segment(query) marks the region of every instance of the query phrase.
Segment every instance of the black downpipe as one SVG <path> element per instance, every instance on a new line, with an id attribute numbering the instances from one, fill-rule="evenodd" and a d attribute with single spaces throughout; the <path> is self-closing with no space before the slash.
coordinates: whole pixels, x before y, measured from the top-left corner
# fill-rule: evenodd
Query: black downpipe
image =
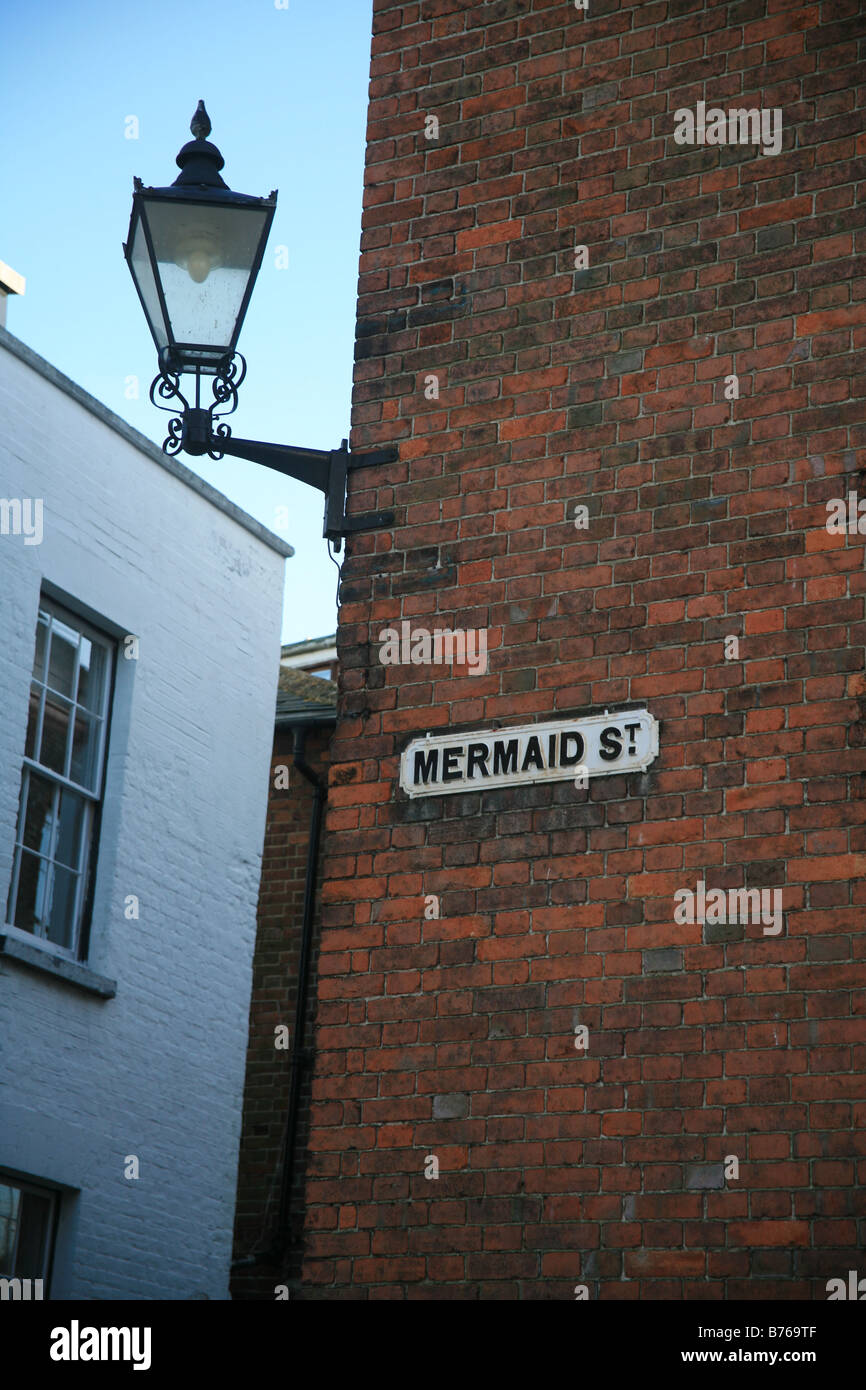
<path id="1" fill-rule="evenodd" d="M 291 1242 L 290 1226 L 292 1186 L 296 1165 L 296 1143 L 302 1078 L 312 1059 L 304 1046 L 306 1005 L 308 990 L 308 971 L 313 935 L 315 894 L 323 809 L 325 800 L 325 785 L 304 759 L 305 726 L 295 726 L 293 765 L 314 788 L 306 871 L 295 1015 L 292 1038 L 291 1072 L 279 1215 L 273 1251 L 281 1261 L 285 1259 Z"/>
<path id="2" fill-rule="evenodd" d="M 273 1242 L 269 1251 L 240 1258 L 232 1262 L 232 1269 L 264 1264 L 282 1265 L 288 1254 L 291 1242 L 290 1218 L 292 1185 L 296 1166 L 296 1141 L 303 1069 L 311 1064 L 312 1056 L 304 1047 L 306 1002 L 308 991 L 308 969 L 313 935 L 315 892 L 323 809 L 326 798 L 325 784 L 305 761 L 303 756 L 306 727 L 294 726 L 293 765 L 313 787 L 313 802 L 310 825 L 298 970 L 298 981 L 290 1063 L 290 1083 L 278 1222 Z"/>

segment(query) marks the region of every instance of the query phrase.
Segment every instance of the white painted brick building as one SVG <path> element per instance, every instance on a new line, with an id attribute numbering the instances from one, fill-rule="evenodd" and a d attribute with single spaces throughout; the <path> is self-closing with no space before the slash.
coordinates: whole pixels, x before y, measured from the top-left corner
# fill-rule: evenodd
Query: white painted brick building
<path id="1" fill-rule="evenodd" d="M 0 329 L 0 893 L 6 926 L 0 922 L 0 1273 L 27 1275 L 44 1259 L 45 1297 L 99 1299 L 227 1298 L 257 898 L 277 684 L 284 559 L 292 550 L 75 386 L 5 331 Z M 20 512 L 15 499 L 42 499 L 42 543 Z M 101 769 L 102 714 L 108 714 L 107 754 Z"/>

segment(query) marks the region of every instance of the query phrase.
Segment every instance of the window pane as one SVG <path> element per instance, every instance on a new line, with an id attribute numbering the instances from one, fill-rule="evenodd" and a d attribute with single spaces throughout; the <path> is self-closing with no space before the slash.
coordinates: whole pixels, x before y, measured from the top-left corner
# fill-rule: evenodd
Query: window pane
<path id="1" fill-rule="evenodd" d="M 98 747 L 98 738 L 99 722 L 77 710 L 74 725 L 70 779 L 91 790 L 94 789 Z"/>
<path id="2" fill-rule="evenodd" d="M 77 701 L 93 712 L 101 712 L 106 675 L 107 653 L 105 649 L 82 637 Z"/>
<path id="3" fill-rule="evenodd" d="M 49 941 L 68 949 L 73 945 L 75 904 L 78 875 L 56 864 L 53 870 L 53 892 L 49 924 L 45 935 Z"/>
<path id="4" fill-rule="evenodd" d="M 73 697 L 73 683 L 78 642 L 78 633 L 55 616 L 53 620 L 50 650 L 50 657 L 47 683 L 56 691 L 69 697 Z"/>
<path id="5" fill-rule="evenodd" d="M 20 1190 L 0 1183 L 0 1275 L 14 1277 L 13 1261 L 20 1194 Z"/>
<path id="6" fill-rule="evenodd" d="M 43 856 L 49 856 L 51 851 L 51 837 L 54 826 L 54 812 L 55 786 L 48 780 L 33 773 L 30 773 L 22 841 L 27 848 L 40 852 Z"/>
<path id="7" fill-rule="evenodd" d="M 44 668 L 49 618 L 45 611 L 40 610 L 38 619 L 33 674 L 36 679 L 44 681 L 45 677 Z"/>
<path id="8" fill-rule="evenodd" d="M 25 748 L 25 755 L 38 761 L 38 734 L 39 716 L 41 701 L 41 687 L 34 682 L 31 687 Z"/>
<path id="9" fill-rule="evenodd" d="M 50 1198 L 28 1190 L 21 1194 L 20 1224 L 15 1275 L 24 1278 L 40 1278 L 44 1276 L 52 1205 Z"/>
<path id="10" fill-rule="evenodd" d="M 74 793 L 63 790 L 60 795 L 59 804 L 59 822 L 54 852 L 54 858 L 60 863 L 76 870 L 79 869 L 81 836 L 84 816 L 84 799 Z"/>
<path id="11" fill-rule="evenodd" d="M 43 923 L 47 909 L 50 884 L 50 865 L 25 849 L 19 851 L 21 859 L 19 874 L 17 899 L 13 924 L 24 930 L 41 934 L 40 929 Z"/>
<path id="12" fill-rule="evenodd" d="M 64 775 L 66 770 L 66 751 L 70 717 L 72 706 L 51 692 L 46 691 L 41 745 L 39 762 L 45 767 Z"/>
<path id="13" fill-rule="evenodd" d="M 61 785 L 64 778 L 97 798 L 97 780 L 105 749 L 108 727 L 106 706 L 115 644 L 96 635 L 86 637 L 77 618 L 43 596 L 37 622 L 25 752 L 26 757 L 16 835 L 16 871 L 11 880 L 7 921 L 70 950 L 75 950 L 84 898 L 84 871 L 88 861 L 92 829 L 91 798 Z"/>

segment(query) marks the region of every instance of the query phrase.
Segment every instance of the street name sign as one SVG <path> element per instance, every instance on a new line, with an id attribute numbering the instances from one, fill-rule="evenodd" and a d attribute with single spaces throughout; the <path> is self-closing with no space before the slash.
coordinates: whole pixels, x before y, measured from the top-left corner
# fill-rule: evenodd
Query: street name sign
<path id="1" fill-rule="evenodd" d="M 450 794 L 498 787 L 523 785 L 644 771 L 658 756 L 658 723 L 646 708 L 494 730 L 486 729 L 457 734 L 428 735 L 410 741 L 401 756 L 400 787 L 410 797 Z"/>

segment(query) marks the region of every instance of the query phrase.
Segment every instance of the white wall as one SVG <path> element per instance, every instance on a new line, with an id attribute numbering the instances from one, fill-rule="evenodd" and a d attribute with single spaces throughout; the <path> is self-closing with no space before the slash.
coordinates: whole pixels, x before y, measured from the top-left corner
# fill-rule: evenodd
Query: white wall
<path id="1" fill-rule="evenodd" d="M 82 394 L 26 352 L 13 354 L 9 336 L 0 332 L 0 497 L 44 498 L 44 537 L 41 545 L 26 545 L 22 536 L 0 535 L 0 910 L 5 918 L 40 588 L 45 581 L 103 629 L 140 637 L 139 661 L 118 659 L 89 967 L 117 981 L 116 997 L 106 1000 L 0 955 L 0 1166 L 81 1191 L 65 1204 L 52 1296 L 71 1298 L 227 1298 L 257 896 L 279 659 L 284 556 L 287 548 L 174 463 L 163 467 L 154 448 L 100 409 L 87 409 Z M 130 893 L 140 897 L 140 921 L 126 921 L 122 905 Z M 124 1179 L 124 1158 L 133 1153 L 140 1159 L 140 1180 Z"/>

